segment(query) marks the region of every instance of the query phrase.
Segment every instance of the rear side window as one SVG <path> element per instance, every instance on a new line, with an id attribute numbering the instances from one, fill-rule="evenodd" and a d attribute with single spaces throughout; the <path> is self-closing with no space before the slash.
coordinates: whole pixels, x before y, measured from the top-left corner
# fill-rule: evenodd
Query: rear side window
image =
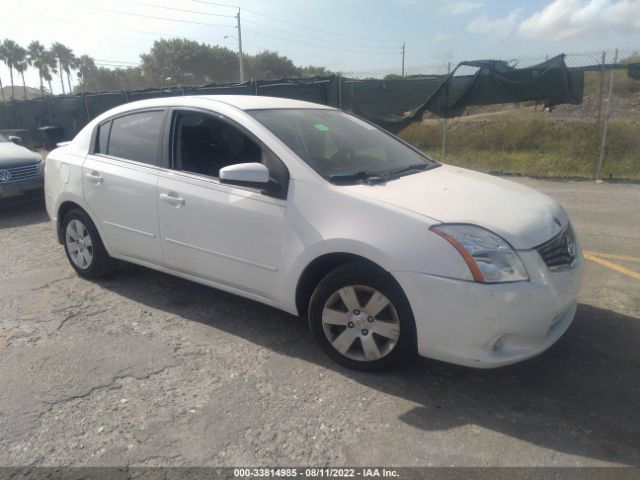
<path id="1" fill-rule="evenodd" d="M 146 111 L 119 117 L 113 120 L 108 138 L 108 155 L 140 162 L 152 165 L 159 165 L 160 161 L 158 151 L 159 142 L 164 111 Z M 99 142 L 103 139 L 100 131 Z"/>

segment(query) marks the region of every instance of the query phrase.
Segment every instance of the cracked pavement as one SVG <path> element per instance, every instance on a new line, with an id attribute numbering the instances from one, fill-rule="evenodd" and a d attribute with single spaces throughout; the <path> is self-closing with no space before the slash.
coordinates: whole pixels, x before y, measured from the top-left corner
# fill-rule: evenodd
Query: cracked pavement
<path id="1" fill-rule="evenodd" d="M 0 208 L 0 466 L 116 466 L 359 465 L 420 466 L 424 465 L 513 466 L 640 465 L 640 282 L 588 261 L 576 321 L 564 337 L 548 352 L 523 364 L 490 371 L 479 371 L 420 359 L 400 371 L 374 374 L 349 371 L 330 362 L 314 344 L 305 324 L 295 317 L 244 299 L 143 268 L 125 266 L 108 278 L 94 283 L 76 277 L 55 237 L 41 202 Z M 519 180 L 559 199 L 568 210 L 585 249 L 640 258 L 640 186 Z M 640 264 L 622 263 L 625 267 L 639 271 Z"/>

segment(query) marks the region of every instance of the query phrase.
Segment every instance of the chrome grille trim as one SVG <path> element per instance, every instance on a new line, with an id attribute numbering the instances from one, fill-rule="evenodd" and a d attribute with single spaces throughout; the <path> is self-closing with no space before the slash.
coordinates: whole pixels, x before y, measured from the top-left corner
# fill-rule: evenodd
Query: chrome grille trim
<path id="1" fill-rule="evenodd" d="M 576 256 L 575 248 L 576 248 L 575 236 L 571 224 L 567 224 L 566 228 L 553 238 L 535 248 L 549 269 L 553 271 L 564 269 L 572 266 Z M 573 245 L 574 250 L 572 254 L 570 245 Z"/>
<path id="2" fill-rule="evenodd" d="M 0 184 L 7 184 L 19 182 L 26 181 L 38 178 L 40 175 L 39 171 L 40 167 L 40 164 L 34 164 L 30 165 L 17 167 L 1 168 L 0 167 L 0 171 L 8 171 L 12 177 L 7 181 L 0 180 Z"/>

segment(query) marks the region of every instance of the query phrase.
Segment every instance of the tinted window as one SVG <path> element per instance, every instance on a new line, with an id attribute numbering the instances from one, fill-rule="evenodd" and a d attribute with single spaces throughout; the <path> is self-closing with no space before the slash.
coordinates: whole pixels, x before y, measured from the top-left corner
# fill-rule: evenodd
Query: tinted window
<path id="1" fill-rule="evenodd" d="M 154 165 L 159 165 L 158 148 L 158 143 L 161 133 L 161 127 L 163 116 L 163 111 L 147 111 L 128 115 L 114 119 L 112 123 L 111 132 L 109 138 L 108 155 Z"/>
<path id="2" fill-rule="evenodd" d="M 219 119 L 208 115 L 195 113 L 178 113 L 175 118 L 174 129 L 173 158 L 172 165 L 176 169 L 215 177 L 219 177 L 219 170 L 223 167 L 239 163 L 262 162 L 262 152 L 259 145 L 237 128 Z"/>
<path id="3" fill-rule="evenodd" d="M 103 124 L 98 127 L 98 132 L 95 153 L 107 153 L 107 149 L 108 143 L 109 133 L 111 122 L 108 122 Z"/>
<path id="4" fill-rule="evenodd" d="M 363 171 L 379 174 L 414 166 L 426 168 L 433 163 L 429 158 L 417 152 L 386 132 L 351 115 L 336 110 L 288 109 L 258 110 L 248 112 L 269 129 L 316 171 L 327 178 L 337 177 Z"/>

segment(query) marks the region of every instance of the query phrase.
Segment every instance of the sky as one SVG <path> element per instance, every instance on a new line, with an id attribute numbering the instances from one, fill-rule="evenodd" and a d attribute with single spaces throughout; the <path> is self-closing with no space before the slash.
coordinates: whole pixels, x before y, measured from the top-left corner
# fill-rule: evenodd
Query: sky
<path id="1" fill-rule="evenodd" d="M 190 0 L 20 0 L 9 14 L 5 8 L 0 20 L 0 38 L 10 38 L 25 46 L 33 39 L 48 45 L 57 40 L 72 48 L 76 55 L 87 54 L 95 58 L 100 65 L 110 68 L 137 64 L 141 53 L 148 51 L 156 39 L 181 37 L 238 50 L 235 12 L 241 10 L 243 51 L 252 54 L 267 49 L 286 55 L 298 65 L 323 65 L 334 71 L 380 74 L 400 73 L 404 42 L 407 73 L 429 72 L 426 66 L 440 66 L 465 60 L 486 59 L 543 58 L 561 53 L 588 53 L 617 48 L 627 51 L 640 51 L 640 0 Z M 31 68 L 26 76 L 27 85 L 36 87 L 39 83 L 36 71 Z M 5 85 L 9 83 L 8 70 L 2 65 L 0 75 Z M 53 79 L 54 94 L 61 91 L 59 79 Z"/>

